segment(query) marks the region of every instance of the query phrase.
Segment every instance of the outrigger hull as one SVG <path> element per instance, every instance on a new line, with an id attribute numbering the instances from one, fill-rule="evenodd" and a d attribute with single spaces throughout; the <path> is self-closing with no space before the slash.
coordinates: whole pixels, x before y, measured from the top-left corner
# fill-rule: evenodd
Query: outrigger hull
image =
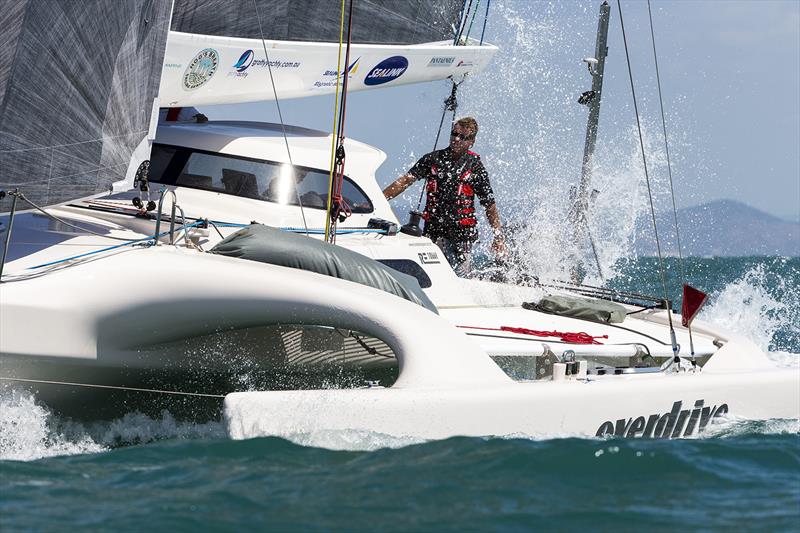
<path id="1" fill-rule="evenodd" d="M 701 372 L 697 373 L 601 376 L 587 380 L 535 383 L 516 383 L 502 386 L 437 389 L 407 389 L 381 388 L 328 391 L 248 392 L 228 395 L 225 400 L 225 419 L 230 436 L 237 439 L 270 436 L 290 437 L 329 431 L 358 430 L 411 439 L 441 439 L 456 436 L 495 436 L 684 438 L 697 436 L 722 419 L 800 419 L 800 373 L 789 368 L 747 372 Z"/>

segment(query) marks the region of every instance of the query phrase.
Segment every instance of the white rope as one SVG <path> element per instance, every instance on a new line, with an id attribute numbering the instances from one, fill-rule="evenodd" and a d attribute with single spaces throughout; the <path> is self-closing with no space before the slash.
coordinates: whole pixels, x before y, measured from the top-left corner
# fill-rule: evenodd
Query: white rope
<path id="1" fill-rule="evenodd" d="M 41 384 L 46 384 L 70 386 L 105 389 L 119 390 L 129 392 L 143 392 L 165 394 L 188 396 L 214 398 L 225 398 L 226 395 L 199 393 L 153 389 L 151 389 L 105 385 L 92 384 L 69 382 L 42 380 L 38 380 L 19 378 L 0 377 L 0 381 L 8 381 Z"/>

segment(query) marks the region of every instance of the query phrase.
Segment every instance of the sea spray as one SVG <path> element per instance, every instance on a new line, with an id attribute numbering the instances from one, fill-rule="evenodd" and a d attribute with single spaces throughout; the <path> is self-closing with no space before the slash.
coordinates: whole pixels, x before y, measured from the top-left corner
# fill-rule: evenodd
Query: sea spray
<path id="1" fill-rule="evenodd" d="M 0 388 L 0 460 L 10 460 L 25 461 L 60 455 L 69 455 L 85 453 L 96 453 L 107 449 L 87 435 L 72 431 L 69 435 L 57 430 L 54 416 L 46 407 L 38 403 L 33 394 L 28 391 L 12 386 L 5 385 Z"/>
<path id="2" fill-rule="evenodd" d="M 774 359 L 788 366 L 800 366 L 800 291 L 800 276 L 799 261 L 785 258 L 775 258 L 752 266 L 734 281 L 728 284 L 717 294 L 713 295 L 710 305 L 700 313 L 700 318 L 729 331 L 734 331 L 749 338 L 765 351 L 770 352 Z"/>
<path id="3" fill-rule="evenodd" d="M 797 366 L 800 362 L 800 258 L 760 257 L 704 258 L 690 257 L 684 259 L 685 281 L 709 294 L 710 301 L 697 317 L 723 330 L 746 336 L 775 360 L 786 366 Z M 661 294 L 657 259 L 652 257 L 637 257 L 619 261 L 616 266 L 618 274 L 609 285 L 614 288 L 648 294 Z M 681 277 L 677 258 L 668 256 L 665 260 L 668 289 L 674 308 L 679 309 L 681 304 Z"/>
<path id="4" fill-rule="evenodd" d="M 498 2 L 491 42 L 500 48 L 496 58 L 482 75 L 467 79 L 461 89 L 459 114 L 478 116 L 480 127 L 478 151 L 488 167 L 514 257 L 512 280 L 526 274 L 547 281 L 568 279 L 573 268 L 580 266 L 590 284 L 602 283 L 589 238 L 593 241 L 603 279 L 616 277 L 618 260 L 633 257 L 637 223 L 650 212 L 643 162 L 629 87 L 614 80 L 627 75 L 622 49 L 614 36 L 607 68 L 597 145 L 592 168 L 592 188 L 598 191 L 588 210 L 588 229 L 577 232 L 569 218 L 571 191 L 580 180 L 588 109 L 577 103 L 577 96 L 591 85 L 591 78 L 581 59 L 594 53 L 597 5 L 590 3 L 574 6 L 566 13 L 554 4 Z M 652 92 L 655 80 L 643 75 L 638 81 L 644 87 L 640 109 L 649 176 L 656 211 L 672 208 L 660 117 Z M 686 168 L 685 157 L 691 128 L 667 110 L 673 130 L 670 136 L 672 165 L 680 164 L 682 172 L 696 172 L 697 168 Z M 664 254 L 677 254 L 672 228 L 658 228 L 666 236 Z M 490 231 L 483 225 L 477 253 L 489 255 Z M 686 200 L 686 192 L 678 188 L 679 200 Z M 652 233 L 649 223 L 645 230 Z"/>
<path id="5" fill-rule="evenodd" d="M 51 412 L 47 406 L 41 404 L 31 392 L 19 387 L 5 385 L 0 388 L 0 460 L 28 461 L 54 456 L 99 453 L 115 447 L 172 439 L 220 438 L 227 436 L 220 421 L 201 424 L 176 421 L 168 411 L 164 411 L 159 418 L 151 418 L 135 411 L 115 420 L 83 423 L 60 417 Z"/>

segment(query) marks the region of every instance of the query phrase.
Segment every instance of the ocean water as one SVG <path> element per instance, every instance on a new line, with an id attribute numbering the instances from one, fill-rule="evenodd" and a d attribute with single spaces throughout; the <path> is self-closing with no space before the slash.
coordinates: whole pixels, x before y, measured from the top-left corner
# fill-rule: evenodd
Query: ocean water
<path id="1" fill-rule="evenodd" d="M 0 395 L 0 527 L 3 531 L 81 528 L 90 530 L 195 529 L 229 531 L 251 528 L 314 531 L 490 530 L 494 531 L 541 530 L 655 531 L 696 530 L 800 531 L 800 420 L 772 420 L 764 423 L 726 421 L 698 438 L 678 441 L 541 438 L 460 438 L 420 443 L 355 432 L 230 441 L 220 423 L 194 424 L 177 422 L 166 412 L 158 420 L 131 413 L 116 421 L 86 426 L 57 418 L 28 393 L 5 388 Z M 781 365 L 800 369 L 800 258 L 715 258 L 686 261 L 687 279 L 712 295 L 700 318 L 748 335 Z M 654 259 L 644 258 L 620 264 L 612 285 L 637 291 L 660 292 Z M 667 261 L 671 279 L 678 265 Z"/>

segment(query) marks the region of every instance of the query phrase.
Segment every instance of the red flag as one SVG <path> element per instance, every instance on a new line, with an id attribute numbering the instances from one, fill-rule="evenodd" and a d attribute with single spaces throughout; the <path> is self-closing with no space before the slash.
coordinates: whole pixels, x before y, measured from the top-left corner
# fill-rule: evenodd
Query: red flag
<path id="1" fill-rule="evenodd" d="M 684 283 L 683 288 L 683 296 L 681 309 L 682 321 L 682 325 L 687 328 L 705 303 L 708 297 L 707 294 Z"/>
<path id="2" fill-rule="evenodd" d="M 166 121 L 170 122 L 175 121 L 177 121 L 180 113 L 183 108 L 181 107 L 172 107 L 174 108 L 169 108 L 166 115 Z"/>

